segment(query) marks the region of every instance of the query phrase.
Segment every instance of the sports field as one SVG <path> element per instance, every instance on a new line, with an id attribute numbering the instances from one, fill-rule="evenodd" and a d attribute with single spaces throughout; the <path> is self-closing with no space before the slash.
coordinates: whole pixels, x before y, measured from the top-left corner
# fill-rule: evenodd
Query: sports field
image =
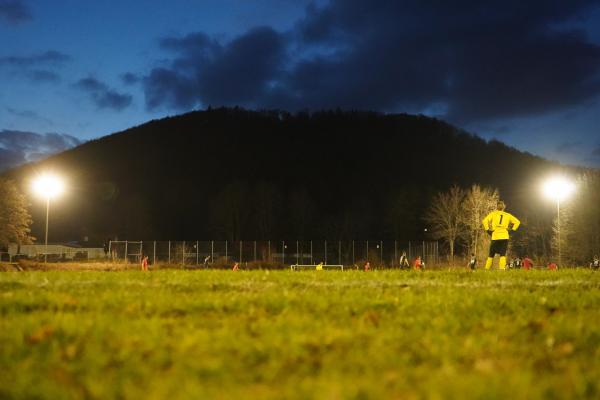
<path id="1" fill-rule="evenodd" d="M 319 271 L 293 272 L 287 271 L 160 271 L 84 272 L 62 271 L 0 273 L 0 399 L 25 398 L 256 399 L 307 398 L 328 399 L 453 398 L 600 398 L 600 274 L 588 270 L 540 271 L 444 271 L 411 272 L 395 271 L 349 272 Z"/>

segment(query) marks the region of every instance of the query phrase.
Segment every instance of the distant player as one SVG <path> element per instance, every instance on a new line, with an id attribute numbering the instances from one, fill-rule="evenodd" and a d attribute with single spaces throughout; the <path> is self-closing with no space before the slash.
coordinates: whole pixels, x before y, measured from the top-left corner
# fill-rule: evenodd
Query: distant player
<path id="1" fill-rule="evenodd" d="M 533 266 L 533 262 L 526 254 L 522 261 L 522 265 L 523 269 L 528 270 L 530 270 Z"/>
<path id="2" fill-rule="evenodd" d="M 471 270 L 475 270 L 477 265 L 477 261 L 476 257 L 474 253 L 472 253 L 469 261 L 468 266 Z"/>
<path id="3" fill-rule="evenodd" d="M 420 270 L 424 267 L 423 262 L 421 258 L 421 256 L 417 256 L 417 257 L 414 262 L 414 269 L 416 270 Z"/>
<path id="4" fill-rule="evenodd" d="M 408 269 L 410 268 L 410 264 L 406 255 L 406 252 L 403 252 L 400 258 L 400 268 L 403 269 Z"/>
<path id="5" fill-rule="evenodd" d="M 211 259 L 211 257 L 209 254 L 208 256 L 204 258 L 204 268 L 208 268 L 210 259 Z"/>
<path id="6" fill-rule="evenodd" d="M 520 269 L 521 267 L 521 265 L 522 261 L 520 257 L 516 257 L 514 261 L 514 268 L 516 269 Z"/>
<path id="7" fill-rule="evenodd" d="M 148 256 L 144 256 L 142 259 L 141 265 L 142 271 L 148 271 Z"/>
<path id="8" fill-rule="evenodd" d="M 499 265 L 499 269 L 504 270 L 506 269 L 506 255 L 508 247 L 509 235 L 508 231 L 510 226 L 512 225 L 512 231 L 516 231 L 520 225 L 520 221 L 515 217 L 509 213 L 505 212 L 505 204 L 502 200 L 497 202 L 496 210 L 488 214 L 482 221 L 484 229 L 491 235 L 491 243 L 488 257 L 486 261 L 485 268 L 487 271 L 492 266 L 493 260 L 496 254 L 500 254 Z"/>
<path id="9" fill-rule="evenodd" d="M 597 255 L 595 255 L 593 260 L 590 264 L 590 268 L 595 269 L 593 270 L 598 270 L 600 267 L 600 260 Z"/>
<path id="10" fill-rule="evenodd" d="M 232 271 L 238 271 L 239 269 L 239 263 L 237 262 L 235 262 L 232 268 Z"/>
<path id="11" fill-rule="evenodd" d="M 371 268 L 370 263 L 369 261 L 366 261 L 364 265 L 364 271 L 366 272 L 370 271 Z"/>
<path id="12" fill-rule="evenodd" d="M 547 269 L 550 270 L 557 270 L 558 268 L 557 264 L 551 261 L 547 265 Z"/>
<path id="13" fill-rule="evenodd" d="M 316 265 L 316 270 L 318 271 L 322 271 L 323 269 L 323 262 L 320 262 L 320 263 Z"/>

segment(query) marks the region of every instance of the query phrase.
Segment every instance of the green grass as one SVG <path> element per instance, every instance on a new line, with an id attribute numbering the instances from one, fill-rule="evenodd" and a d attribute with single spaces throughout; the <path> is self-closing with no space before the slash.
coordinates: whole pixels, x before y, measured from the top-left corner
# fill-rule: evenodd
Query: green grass
<path id="1" fill-rule="evenodd" d="M 589 271 L 429 272 L 274 272 L 188 271 L 167 270 L 150 272 L 76 272 L 64 271 L 0 273 L 0 398 L 135 398 L 152 399 L 205 398 L 270 399 L 293 398 L 366 398 L 598 398 L 600 394 L 600 274 Z"/>

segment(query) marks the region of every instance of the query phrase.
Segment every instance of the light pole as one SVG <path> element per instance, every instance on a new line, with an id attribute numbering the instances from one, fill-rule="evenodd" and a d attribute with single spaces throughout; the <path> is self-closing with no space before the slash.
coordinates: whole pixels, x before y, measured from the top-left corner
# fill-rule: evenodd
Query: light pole
<path id="1" fill-rule="evenodd" d="M 38 176 L 33 182 L 33 189 L 36 194 L 46 199 L 46 215 L 45 238 L 45 262 L 47 262 L 48 246 L 48 234 L 49 216 L 50 200 L 60 195 L 64 190 L 64 184 L 62 180 L 55 175 L 49 173 L 45 173 Z"/>
<path id="2" fill-rule="evenodd" d="M 560 202 L 565 199 L 575 190 L 575 186 L 572 182 L 561 176 L 557 176 L 549 179 L 543 184 L 543 193 L 549 198 L 556 201 L 557 209 L 557 239 L 558 261 L 559 267 L 562 267 L 561 241 L 560 222 Z"/>

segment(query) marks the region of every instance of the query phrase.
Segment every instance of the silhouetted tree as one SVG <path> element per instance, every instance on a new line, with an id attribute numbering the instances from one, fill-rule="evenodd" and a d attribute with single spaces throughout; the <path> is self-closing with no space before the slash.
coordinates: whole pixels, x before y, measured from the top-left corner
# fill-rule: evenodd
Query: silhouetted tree
<path id="1" fill-rule="evenodd" d="M 494 210 L 499 197 L 498 189 L 482 188 L 475 183 L 466 193 L 462 205 L 462 216 L 466 231 L 466 237 L 468 241 L 468 252 L 477 255 L 482 253 L 489 245 L 490 240 L 488 235 L 482 233 L 482 220 L 489 212 Z"/>
<path id="2" fill-rule="evenodd" d="M 433 198 L 425 216 L 425 220 L 430 224 L 432 234 L 435 239 L 440 239 L 446 242 L 449 246 L 450 258 L 450 262 L 454 262 L 454 258 L 455 246 L 458 241 L 466 236 L 466 227 L 464 223 L 464 217 L 462 204 L 465 198 L 465 191 L 454 184 L 447 192 L 439 192 Z"/>
<path id="3" fill-rule="evenodd" d="M 563 263 L 574 263 L 582 266 L 591 260 L 594 255 L 599 253 L 600 245 L 600 172 L 589 172 L 577 178 L 577 190 L 571 198 L 561 203 L 561 246 Z M 556 218 L 554 224 L 554 230 L 553 247 L 555 251 L 557 245 Z"/>
<path id="4" fill-rule="evenodd" d="M 273 184 L 264 182 L 259 182 L 254 189 L 254 207 L 253 220 L 256 233 L 255 239 L 266 240 L 276 238 L 278 234 L 276 226 L 281 219 L 281 212 L 283 205 L 282 195 L 278 188 Z"/>
<path id="5" fill-rule="evenodd" d="M 32 220 L 27 208 L 26 198 L 18 189 L 16 185 L 10 180 L 0 178 L 0 248 L 5 248 L 9 243 L 24 244 L 31 243 L 32 238 L 30 235 L 30 227 Z"/>
<path id="6" fill-rule="evenodd" d="M 301 240 L 307 239 L 307 234 L 310 230 L 310 227 L 313 221 L 315 210 L 315 205 L 308 192 L 304 187 L 293 190 L 290 195 L 288 204 L 289 208 L 290 221 L 293 231 L 297 238 Z"/>
<path id="7" fill-rule="evenodd" d="M 511 251 L 520 256 L 527 255 L 537 259 L 544 258 L 550 255 L 551 251 L 552 229 L 552 216 L 555 215 L 555 209 L 549 210 L 545 207 L 541 207 L 537 204 L 532 202 L 532 204 L 526 207 L 522 207 L 522 212 L 516 216 L 521 220 L 521 226 L 518 231 L 511 235 L 510 245 Z"/>
<path id="8" fill-rule="evenodd" d="M 247 217 L 247 212 L 248 208 L 245 205 L 248 195 L 247 185 L 240 182 L 234 182 L 222 188 L 224 189 L 216 195 L 211 206 L 211 221 L 216 233 L 225 238 L 231 241 L 240 240 Z"/>

